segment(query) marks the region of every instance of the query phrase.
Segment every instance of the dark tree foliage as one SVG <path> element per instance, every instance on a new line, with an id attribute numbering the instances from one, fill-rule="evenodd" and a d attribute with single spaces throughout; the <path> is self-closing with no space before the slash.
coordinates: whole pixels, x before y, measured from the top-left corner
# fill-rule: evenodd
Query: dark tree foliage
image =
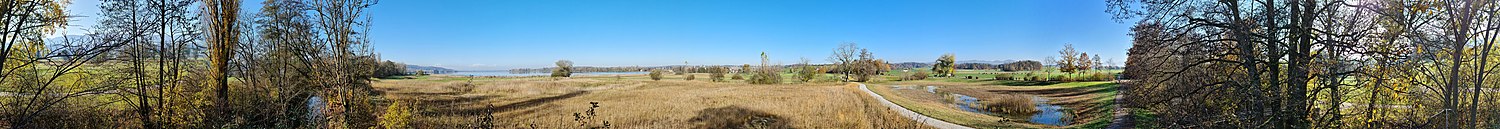
<path id="1" fill-rule="evenodd" d="M 1004 71 L 1037 71 L 1042 69 L 1043 65 L 1041 62 L 1032 60 L 1022 60 L 1024 61 L 1019 61 L 1005 64 L 1000 67 Z"/>

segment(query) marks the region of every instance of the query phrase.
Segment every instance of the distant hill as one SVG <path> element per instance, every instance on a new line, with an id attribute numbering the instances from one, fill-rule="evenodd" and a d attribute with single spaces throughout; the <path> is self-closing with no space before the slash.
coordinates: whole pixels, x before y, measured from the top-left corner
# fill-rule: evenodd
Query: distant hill
<path id="1" fill-rule="evenodd" d="M 959 64 L 975 63 L 984 64 L 992 64 L 996 65 L 1005 64 L 1009 63 L 1016 62 L 1016 60 L 960 60 L 962 61 L 957 61 L 954 63 Z"/>
<path id="2" fill-rule="evenodd" d="M 447 73 L 456 72 L 457 70 L 434 66 L 429 66 L 413 65 L 408 64 L 406 67 L 407 71 L 410 72 L 421 71 L 425 71 L 428 73 L 432 74 L 436 74 Z"/>
<path id="3" fill-rule="evenodd" d="M 911 62 L 904 62 L 902 63 L 892 63 L 890 64 L 893 69 L 901 69 L 914 68 L 929 67 L 933 65 L 931 63 Z"/>

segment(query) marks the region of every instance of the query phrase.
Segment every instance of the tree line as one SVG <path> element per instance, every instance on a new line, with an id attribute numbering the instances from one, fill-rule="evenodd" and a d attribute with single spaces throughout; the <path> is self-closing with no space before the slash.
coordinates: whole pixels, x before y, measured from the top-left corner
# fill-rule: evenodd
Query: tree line
<path id="1" fill-rule="evenodd" d="M 1128 51 L 1125 76 L 1134 81 L 1126 84 L 1127 107 L 1140 109 L 1157 114 L 1160 118 L 1144 125 L 1165 128 L 1475 128 L 1500 127 L 1500 104 L 1496 104 L 1497 72 L 1497 53 L 1492 53 L 1500 28 L 1500 2 L 1487 0 L 1471 1 L 1447 0 L 1380 0 L 1358 1 L 1323 0 L 1248 0 L 1226 1 L 1196 0 L 1107 0 L 1109 11 L 1120 21 L 1132 20 L 1136 25 L 1132 27 L 1133 45 Z"/>

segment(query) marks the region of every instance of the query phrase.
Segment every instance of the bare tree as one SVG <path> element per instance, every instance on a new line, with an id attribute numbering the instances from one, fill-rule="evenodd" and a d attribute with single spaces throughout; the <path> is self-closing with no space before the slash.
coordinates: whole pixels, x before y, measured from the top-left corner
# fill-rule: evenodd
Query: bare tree
<path id="1" fill-rule="evenodd" d="M 859 58 L 858 56 L 860 48 L 855 43 L 849 42 L 851 43 L 843 43 L 838 47 L 835 48 L 829 58 L 828 61 L 832 62 L 835 67 L 833 70 L 837 71 L 845 76 L 843 81 L 849 81 L 854 76 L 851 76 L 851 72 L 855 66 L 854 65 Z"/>

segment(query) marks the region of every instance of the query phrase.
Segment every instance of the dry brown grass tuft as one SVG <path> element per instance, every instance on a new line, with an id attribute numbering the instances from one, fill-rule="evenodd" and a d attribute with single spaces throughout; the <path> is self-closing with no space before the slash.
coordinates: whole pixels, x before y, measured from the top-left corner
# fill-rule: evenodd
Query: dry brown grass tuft
<path id="1" fill-rule="evenodd" d="M 987 111 L 995 113 L 1000 113 L 1014 115 L 1030 115 L 1039 111 L 1035 109 L 1036 105 L 1032 99 L 1028 96 L 1023 95 L 1003 94 L 993 95 L 987 98 L 982 98 L 974 107 L 978 107 Z"/>

